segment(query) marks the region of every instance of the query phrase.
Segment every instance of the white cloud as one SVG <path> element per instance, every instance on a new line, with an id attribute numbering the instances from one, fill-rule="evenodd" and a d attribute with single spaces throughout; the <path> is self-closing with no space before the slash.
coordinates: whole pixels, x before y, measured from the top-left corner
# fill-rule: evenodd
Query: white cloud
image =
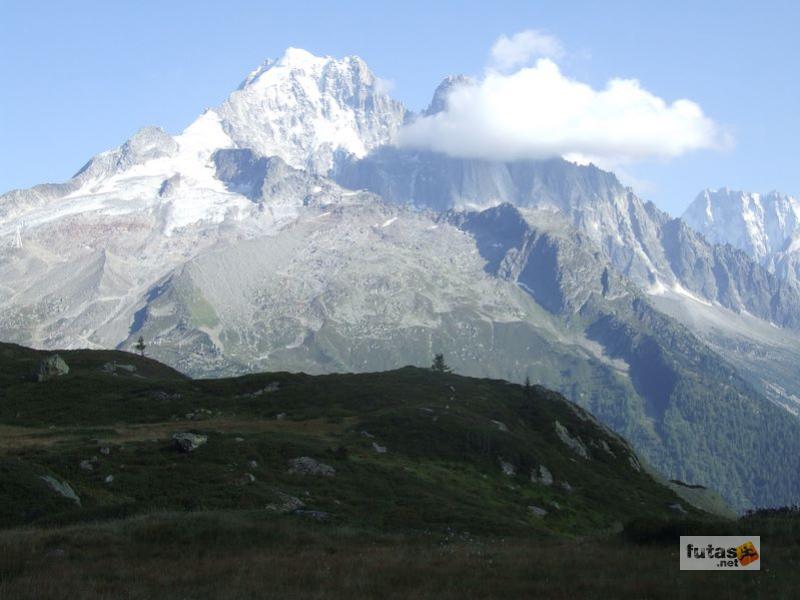
<path id="1" fill-rule="evenodd" d="M 559 40 L 553 36 L 533 30 L 526 30 L 515 34 L 510 37 L 503 35 L 492 45 L 491 54 L 493 66 L 502 71 L 510 70 L 528 64 L 535 58 L 560 58 L 563 54 L 563 49 Z"/>
<path id="2" fill-rule="evenodd" d="M 481 81 L 455 86 L 449 93 L 446 111 L 419 118 L 399 132 L 398 142 L 401 146 L 427 149 L 458 157 L 497 160 L 533 159 L 560 156 L 589 160 L 609 167 L 648 158 L 673 158 L 694 150 L 723 147 L 731 143 L 729 138 L 693 101 L 682 99 L 669 103 L 640 86 L 638 81 L 630 79 L 612 79 L 600 90 L 566 77 L 551 59 L 541 58 L 534 66 L 520 69 L 512 74 L 505 74 L 489 69 Z"/>

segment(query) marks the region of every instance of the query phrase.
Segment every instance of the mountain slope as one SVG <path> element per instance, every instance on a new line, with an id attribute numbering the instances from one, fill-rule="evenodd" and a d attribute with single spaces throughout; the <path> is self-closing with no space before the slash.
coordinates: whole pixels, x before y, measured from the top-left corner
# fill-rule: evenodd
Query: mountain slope
<path id="1" fill-rule="evenodd" d="M 69 374 L 41 383 L 23 379 L 45 353 L 0 343 L 0 424 L 16 437 L 13 447 L 0 446 L 0 468 L 7 484 L 0 491 L 0 526 L 109 518 L 158 510 L 260 510 L 263 519 L 315 518 L 344 525 L 394 531 L 453 530 L 492 534 L 571 535 L 607 529 L 637 517 L 662 518 L 702 514 L 644 471 L 629 444 L 562 397 L 538 386 L 527 390 L 503 381 L 474 379 L 411 368 L 377 374 L 314 376 L 274 373 L 219 380 L 189 380 L 148 359 L 117 352 L 72 351 L 61 354 L 71 368 Z M 188 429 L 208 437 L 194 452 L 181 454 L 171 444 L 171 433 Z M 306 456 L 333 469 L 322 474 L 291 472 L 294 459 Z M 80 502 L 62 497 L 40 480 L 40 474 L 68 484 Z M 74 426 L 103 430 L 102 451 Z M 111 373 L 106 366 L 111 359 L 120 367 Z M 41 441 L 41 429 L 55 437 Z"/>
<path id="2" fill-rule="evenodd" d="M 603 349 L 604 354 L 624 364 L 626 376 L 637 393 L 625 403 L 601 390 L 576 388 L 566 393 L 632 441 L 657 468 L 682 480 L 699 481 L 721 492 L 735 507 L 789 498 L 798 493 L 793 472 L 800 464 L 789 467 L 785 472 L 780 465 L 787 457 L 775 448 L 794 444 L 800 431 L 800 422 L 767 400 L 730 365 L 681 324 L 658 311 L 641 291 L 608 268 L 589 239 L 563 228 L 557 219 L 548 227 L 541 226 L 547 218 L 529 212 L 526 221 L 518 210 L 506 204 L 480 213 L 454 216 L 463 228 L 474 233 L 486 262 L 486 269 L 495 271 L 500 278 L 514 280 L 545 308 L 563 319 L 570 330 L 580 329 Z"/>
<path id="3" fill-rule="evenodd" d="M 369 190 L 389 200 L 435 210 L 487 208 L 500 202 L 507 202 L 520 207 L 541 208 L 559 211 L 575 227 L 595 243 L 609 262 L 634 282 L 654 293 L 691 294 L 735 311 L 747 311 L 763 319 L 794 329 L 800 328 L 800 290 L 796 285 L 780 280 L 744 254 L 709 244 L 650 203 L 642 200 L 621 185 L 614 175 L 592 166 L 577 165 L 560 159 L 506 163 L 459 159 L 437 154 L 387 148 L 379 149 L 362 159 L 348 159 L 338 166 L 333 176 L 344 187 Z"/>

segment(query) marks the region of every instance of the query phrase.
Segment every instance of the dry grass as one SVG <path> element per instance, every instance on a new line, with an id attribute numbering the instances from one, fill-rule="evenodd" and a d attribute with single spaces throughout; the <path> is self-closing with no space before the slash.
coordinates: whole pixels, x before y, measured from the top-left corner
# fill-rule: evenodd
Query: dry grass
<path id="1" fill-rule="evenodd" d="M 358 421 L 355 417 L 342 418 L 340 422 L 334 423 L 322 418 L 298 421 L 290 420 L 260 420 L 249 418 L 237 418 L 221 417 L 198 420 L 177 420 L 160 423 L 136 424 L 116 424 L 103 428 L 102 439 L 115 443 L 135 442 L 153 440 L 168 440 L 176 430 L 188 430 L 199 428 L 224 433 L 240 433 L 287 432 L 318 435 L 325 438 L 340 433 Z M 73 440 L 79 440 L 86 437 L 86 428 L 76 427 L 28 427 L 0 425 L 0 452 L 15 452 L 21 449 L 33 447 L 46 447 Z"/>
<path id="2" fill-rule="evenodd" d="M 790 549 L 764 548 L 770 569 L 757 573 L 680 573 L 676 547 L 628 545 L 616 539 L 556 541 L 466 539 L 446 540 L 439 536 L 417 537 L 393 537 L 327 529 L 292 520 L 253 524 L 257 535 L 248 535 L 246 519 L 197 514 L 144 517 L 99 525 L 46 530 L 34 529 L 6 532 L 0 536 L 0 598 L 62 599 L 243 598 L 460 598 L 567 598 L 795 598 L 796 561 Z"/>

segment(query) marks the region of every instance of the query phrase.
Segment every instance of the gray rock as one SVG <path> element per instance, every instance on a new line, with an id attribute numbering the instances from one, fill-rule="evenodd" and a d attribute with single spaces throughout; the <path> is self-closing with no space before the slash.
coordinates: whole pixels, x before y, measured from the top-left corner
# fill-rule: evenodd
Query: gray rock
<path id="1" fill-rule="evenodd" d="M 254 469 L 259 467 L 258 462 L 255 460 L 251 460 L 249 461 L 248 462 L 248 466 Z"/>
<path id="2" fill-rule="evenodd" d="M 631 454 L 628 458 L 631 466 L 635 471 L 640 472 L 641 472 L 641 467 L 640 463 L 638 459 L 635 455 Z"/>
<path id="3" fill-rule="evenodd" d="M 610 455 L 610 456 L 615 457 L 615 455 L 606 440 L 600 439 L 597 443 L 600 448 L 605 452 Z"/>
<path id="4" fill-rule="evenodd" d="M 548 513 L 548 511 L 540 507 L 534 505 L 530 505 L 528 508 L 534 515 L 540 518 L 541 518 L 545 517 Z"/>
<path id="5" fill-rule="evenodd" d="M 113 482 L 114 481 L 114 477 L 113 475 L 109 475 L 104 478 L 104 482 L 107 484 L 109 484 Z"/>
<path id="6" fill-rule="evenodd" d="M 54 354 L 40 361 L 37 366 L 35 372 L 36 381 L 43 382 L 53 378 L 63 376 L 69 373 L 69 368 L 67 364 L 58 354 Z"/>
<path id="7" fill-rule="evenodd" d="M 200 446 L 206 443 L 208 439 L 207 436 L 188 432 L 179 432 L 173 434 L 172 438 L 174 446 L 180 451 L 186 453 L 193 452 Z"/>
<path id="8" fill-rule="evenodd" d="M 556 420 L 554 424 L 556 433 L 561 441 L 577 454 L 583 458 L 588 459 L 589 455 L 588 450 L 579 437 L 571 435 L 566 427 Z"/>
<path id="9" fill-rule="evenodd" d="M 376 453 L 383 454 L 387 452 L 387 448 L 386 446 L 382 446 L 376 442 L 372 442 L 372 446 Z"/>
<path id="10" fill-rule="evenodd" d="M 509 431 L 508 427 L 502 422 L 497 420 L 492 420 L 491 422 L 497 427 L 499 431 L 505 432 Z"/>
<path id="11" fill-rule="evenodd" d="M 516 471 L 516 467 L 512 464 L 500 458 L 500 467 L 504 475 L 511 477 L 515 475 Z"/>
<path id="12" fill-rule="evenodd" d="M 533 471 L 531 474 L 531 482 L 538 483 L 547 486 L 551 486 L 554 480 L 552 474 L 547 467 L 543 465 L 539 465 L 538 469 Z"/>
<path id="13" fill-rule="evenodd" d="M 91 460 L 82 460 L 81 462 L 80 460 L 79 468 L 83 471 L 85 471 L 90 472 L 94 470 L 94 466 Z"/>
<path id="14" fill-rule="evenodd" d="M 240 397 L 253 398 L 260 396 L 267 393 L 272 393 L 277 392 L 280 388 L 279 382 L 271 382 L 263 388 L 253 392 L 241 394 Z"/>
<path id="15" fill-rule="evenodd" d="M 669 509 L 678 514 L 679 514 L 683 515 L 688 514 L 688 511 L 679 503 L 675 503 L 668 506 Z"/>
<path id="16" fill-rule="evenodd" d="M 171 177 L 164 180 L 161 185 L 159 191 L 159 196 L 163 198 L 168 198 L 172 197 L 177 193 L 181 186 L 181 177 L 180 173 L 177 173 Z"/>
<path id="17" fill-rule="evenodd" d="M 279 491 L 275 492 L 276 502 L 267 505 L 264 509 L 281 513 L 289 513 L 301 509 L 305 507 L 305 503 L 300 499 Z"/>
<path id="18" fill-rule="evenodd" d="M 80 499 L 68 482 L 64 481 L 62 482 L 49 475 L 41 476 L 40 477 L 53 491 L 70 500 L 74 501 L 78 506 L 82 505 Z"/>
<path id="19" fill-rule="evenodd" d="M 100 448 L 99 451 L 102 455 L 106 456 L 110 455 L 111 451 L 110 447 L 106 446 L 104 446 Z"/>
<path id="20" fill-rule="evenodd" d="M 283 412 L 279 413 L 278 413 L 275 418 L 277 420 L 285 420 L 287 416 L 287 413 Z"/>
<path id="21" fill-rule="evenodd" d="M 563 490 L 568 493 L 572 493 L 572 492 L 574 488 L 567 481 L 563 481 L 559 483 L 561 484 L 560 485 Z"/>
<path id="22" fill-rule="evenodd" d="M 335 476 L 335 469 L 308 456 L 304 456 L 289 460 L 289 473 L 300 475 L 310 475 L 330 477 Z"/>
<path id="23" fill-rule="evenodd" d="M 374 435 L 364 430 L 363 429 L 360 433 L 362 437 L 370 438 L 370 439 L 375 437 Z"/>
<path id="24" fill-rule="evenodd" d="M 249 485 L 255 483 L 256 479 L 254 475 L 250 473 L 244 473 L 237 481 L 237 485 Z"/>
<path id="25" fill-rule="evenodd" d="M 119 364 L 113 361 L 105 363 L 101 368 L 104 372 L 115 374 L 120 370 L 130 373 L 135 373 L 137 370 L 136 366 L 131 364 Z"/>

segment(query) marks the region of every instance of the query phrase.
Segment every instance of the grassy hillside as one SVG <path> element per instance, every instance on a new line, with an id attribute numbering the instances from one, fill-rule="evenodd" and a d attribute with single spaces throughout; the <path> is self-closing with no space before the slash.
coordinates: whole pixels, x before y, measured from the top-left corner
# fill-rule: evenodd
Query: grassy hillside
<path id="1" fill-rule="evenodd" d="M 315 376 L 273 373 L 218 380 L 192 380 L 149 359 L 118 352 L 62 351 L 70 373 L 38 384 L 30 375 L 45 353 L 0 344 L 0 597 L 18 598 L 303 597 L 316 598 L 669 597 L 702 597 L 722 591 L 724 597 L 788 598 L 798 581 L 793 565 L 798 529 L 794 515 L 775 515 L 736 522 L 713 517 L 690 504 L 685 488 L 711 510 L 718 498 L 687 484 L 667 482 L 638 463 L 628 444 L 576 406 L 547 390 L 409 368 L 378 374 Z M 770 569 L 750 578 L 718 573 L 682 573 L 677 570 L 677 536 L 681 533 L 737 533 L 762 534 Z M 180 452 L 172 442 L 173 433 L 194 432 L 208 438 L 192 452 Z M 291 473 L 294 459 L 309 456 L 326 474 Z"/>
<path id="2" fill-rule="evenodd" d="M 475 533 L 577 534 L 618 527 L 635 516 L 674 516 L 680 503 L 691 513 L 694 509 L 642 470 L 628 445 L 576 406 L 547 390 L 409 368 L 378 374 L 313 376 L 277 373 L 216 380 L 191 380 L 153 361 L 124 353 L 85 351 L 60 353 L 70 367 L 69 374 L 40 383 L 28 377 L 43 354 L 4 344 L 0 382 L 0 469 L 8 485 L 0 492 L 0 524 L 7 526 L 29 523 L 63 523 L 165 510 L 259 510 L 288 496 L 301 500 L 308 511 L 323 511 L 332 522 L 386 530 L 426 530 L 450 527 Z M 306 456 L 336 469 L 333 477 L 290 474 L 290 460 Z M 177 451 L 170 438 L 179 431 L 206 435 L 208 442 L 189 454 Z M 80 500 L 80 505 L 51 491 L 43 476 L 68 483 Z M 103 366 L 113 360 L 118 364 L 113 372 Z"/>

